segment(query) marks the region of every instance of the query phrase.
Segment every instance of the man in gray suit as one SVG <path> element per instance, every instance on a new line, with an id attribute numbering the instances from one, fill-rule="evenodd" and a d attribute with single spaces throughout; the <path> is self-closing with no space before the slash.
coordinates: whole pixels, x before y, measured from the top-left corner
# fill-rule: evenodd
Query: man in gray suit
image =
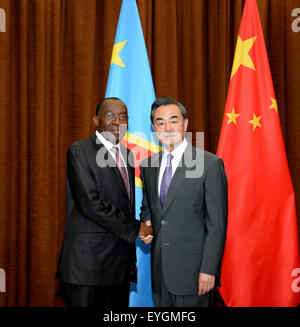
<path id="1" fill-rule="evenodd" d="M 163 151 L 152 156 L 143 161 L 141 165 L 141 176 L 143 183 L 143 200 L 141 210 L 141 220 L 153 226 L 154 236 L 141 237 L 145 244 L 151 242 L 152 274 L 152 286 L 155 306 L 174 307 L 186 306 L 194 307 L 211 305 L 215 288 L 219 281 L 221 261 L 226 237 L 228 204 L 227 187 L 227 180 L 222 159 L 210 153 L 192 146 L 184 137 L 188 125 L 187 112 L 183 105 L 169 97 L 163 97 L 158 99 L 152 104 L 151 119 L 154 130 L 159 140 L 163 145 Z"/>

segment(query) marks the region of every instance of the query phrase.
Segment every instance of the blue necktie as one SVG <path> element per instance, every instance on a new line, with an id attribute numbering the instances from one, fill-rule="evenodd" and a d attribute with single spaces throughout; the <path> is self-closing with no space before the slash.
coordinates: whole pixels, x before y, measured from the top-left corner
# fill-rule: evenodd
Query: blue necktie
<path id="1" fill-rule="evenodd" d="M 163 208 L 164 206 L 164 205 L 168 190 L 172 177 L 172 169 L 171 160 L 173 159 L 173 155 L 172 154 L 168 154 L 167 161 L 167 163 L 163 176 L 160 189 L 160 201 Z"/>

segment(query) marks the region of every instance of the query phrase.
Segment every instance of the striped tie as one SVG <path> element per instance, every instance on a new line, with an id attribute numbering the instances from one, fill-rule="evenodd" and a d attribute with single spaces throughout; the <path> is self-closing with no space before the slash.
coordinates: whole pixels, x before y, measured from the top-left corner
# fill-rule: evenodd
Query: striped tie
<path id="1" fill-rule="evenodd" d="M 129 199 L 130 197 L 129 183 L 127 171 L 124 165 L 123 161 L 120 157 L 119 151 L 118 147 L 113 147 L 112 150 L 116 155 L 116 163 L 122 176 L 124 182 L 128 195 Z"/>

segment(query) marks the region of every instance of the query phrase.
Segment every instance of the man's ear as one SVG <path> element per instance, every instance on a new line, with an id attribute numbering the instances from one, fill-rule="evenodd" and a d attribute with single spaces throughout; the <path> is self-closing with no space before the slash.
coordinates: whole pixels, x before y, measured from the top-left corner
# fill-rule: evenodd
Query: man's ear
<path id="1" fill-rule="evenodd" d="M 188 125 L 188 120 L 187 117 L 184 121 L 184 130 L 186 133 Z"/>
<path id="2" fill-rule="evenodd" d="M 97 115 L 96 114 L 93 118 L 93 121 L 96 127 L 99 127 L 99 120 Z"/>

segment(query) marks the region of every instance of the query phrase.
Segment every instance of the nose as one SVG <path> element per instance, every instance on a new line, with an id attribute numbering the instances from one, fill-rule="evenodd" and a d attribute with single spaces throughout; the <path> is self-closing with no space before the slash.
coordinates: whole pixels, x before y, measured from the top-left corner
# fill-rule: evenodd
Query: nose
<path id="1" fill-rule="evenodd" d="M 119 126 L 120 122 L 118 114 L 117 116 L 116 114 L 113 120 L 113 123 L 116 124 L 118 124 Z"/>
<path id="2" fill-rule="evenodd" d="M 170 122 L 168 120 L 166 123 L 166 131 L 169 131 L 167 132 L 171 131 L 172 127 Z"/>

